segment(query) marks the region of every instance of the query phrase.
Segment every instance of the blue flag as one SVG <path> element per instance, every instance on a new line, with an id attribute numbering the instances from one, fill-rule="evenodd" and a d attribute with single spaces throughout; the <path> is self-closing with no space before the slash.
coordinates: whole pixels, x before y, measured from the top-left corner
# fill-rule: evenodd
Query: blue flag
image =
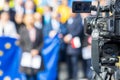
<path id="1" fill-rule="evenodd" d="M 42 52 L 43 59 L 45 67 L 45 70 L 44 71 L 39 73 L 38 76 L 38 80 L 56 80 L 57 75 L 58 61 L 58 56 L 60 45 L 59 39 L 57 34 L 54 38 L 46 37 L 44 41 L 44 44 Z"/>
<path id="2" fill-rule="evenodd" d="M 20 60 L 21 50 L 18 45 L 18 41 L 15 39 L 7 37 L 0 37 L 0 80 L 22 80 L 21 75 L 19 71 L 19 66 Z"/>

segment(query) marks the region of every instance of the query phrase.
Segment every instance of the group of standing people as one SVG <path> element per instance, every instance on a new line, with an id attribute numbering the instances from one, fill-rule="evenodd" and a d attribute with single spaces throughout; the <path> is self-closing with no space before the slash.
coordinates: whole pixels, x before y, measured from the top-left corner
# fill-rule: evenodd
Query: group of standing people
<path id="1" fill-rule="evenodd" d="M 32 56 L 33 57 L 37 55 L 40 55 L 41 49 L 43 45 L 44 39 L 44 37 L 48 36 L 52 38 L 57 32 L 59 34 L 60 42 L 61 45 L 59 54 L 60 54 L 59 58 L 61 59 L 65 58 L 68 67 L 69 79 L 77 80 L 78 65 L 79 57 L 80 56 L 85 53 L 92 54 L 89 52 L 91 48 L 91 39 L 87 37 L 87 39 L 84 34 L 84 30 L 83 15 L 75 13 L 74 14 L 69 6 L 68 8 L 68 0 L 62 0 L 61 3 L 62 4 L 56 5 L 56 7 L 48 5 L 44 6 L 44 12 L 45 13 L 41 14 L 38 12 L 36 12 L 36 6 L 33 1 L 34 0 L 26 0 L 25 4 L 23 1 L 24 0 L 16 0 L 14 8 L 10 8 L 9 5 L 9 0 L 5 0 L 4 6 L 2 10 L 0 12 L 0 36 L 7 36 L 19 39 L 20 43 L 20 47 L 21 47 L 23 52 L 29 52 Z M 21 70 L 24 72 L 26 72 L 26 76 L 28 80 L 30 80 L 31 76 L 34 80 L 36 80 L 36 75 L 39 70 L 34 69 L 30 69 L 22 68 Z M 87 57 L 89 58 L 84 58 L 85 63 L 83 62 L 85 74 L 85 77 L 89 78 L 91 77 L 90 73 L 88 74 L 90 65 L 91 57 Z M 89 50 L 88 52 L 86 51 Z"/>

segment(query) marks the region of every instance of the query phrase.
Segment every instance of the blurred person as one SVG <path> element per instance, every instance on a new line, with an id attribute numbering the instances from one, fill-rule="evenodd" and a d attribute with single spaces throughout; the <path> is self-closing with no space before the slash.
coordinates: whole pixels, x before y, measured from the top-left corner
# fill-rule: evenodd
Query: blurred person
<path id="1" fill-rule="evenodd" d="M 56 31 L 54 32 L 58 33 L 60 32 L 60 23 L 58 19 L 57 13 L 55 12 L 53 12 L 52 15 L 51 23 L 52 29 L 51 33 L 52 31 Z M 50 34 L 49 33 L 49 35 L 50 35 Z"/>
<path id="2" fill-rule="evenodd" d="M 55 34 L 58 34 L 60 39 L 60 32 L 59 34 L 60 30 L 60 23 L 58 19 L 57 13 L 56 12 L 52 12 L 51 14 L 51 18 L 49 24 L 45 25 L 44 28 L 44 32 L 43 30 L 44 34 L 44 37 L 48 37 L 52 39 L 55 39 L 53 38 L 57 35 Z M 57 80 L 58 78 L 58 74 L 59 73 L 55 73 L 57 74 L 57 78 L 56 76 L 57 79 L 54 80 Z M 60 57 L 58 56 L 62 54 L 59 54 L 55 57 Z M 57 60 L 57 65 L 59 63 L 57 59 L 56 62 Z M 58 69 L 57 67 L 56 69 Z M 52 40 L 52 42 L 53 42 L 53 41 Z M 59 42 L 58 41 L 58 43 L 59 43 Z M 52 45 L 51 44 L 51 46 L 52 46 Z M 61 55 L 61 57 L 62 57 L 62 56 Z M 59 67 L 59 66 L 58 65 L 58 67 Z"/>
<path id="3" fill-rule="evenodd" d="M 44 6 L 42 4 L 43 0 L 33 0 L 35 4 L 36 8 L 36 12 L 40 12 L 38 13 L 43 14 L 44 12 L 44 7 L 43 9 Z"/>
<path id="4" fill-rule="evenodd" d="M 60 32 L 60 25 L 57 14 L 58 13 L 54 12 L 52 13 L 51 14 L 51 18 L 49 24 L 45 25 L 44 28 L 45 36 L 44 34 L 45 37 L 48 36 L 52 38 L 53 37 L 55 36 L 53 35 L 57 35 L 55 34 Z"/>
<path id="5" fill-rule="evenodd" d="M 26 14 L 24 17 L 24 22 L 25 26 L 20 28 L 19 32 L 20 36 L 20 44 L 24 54 L 25 53 L 26 53 L 32 56 L 33 59 L 34 57 L 40 55 L 41 57 L 41 54 L 40 54 L 43 42 L 43 38 L 42 29 L 39 29 L 34 26 L 34 18 L 33 14 Z M 32 80 L 37 80 L 37 74 L 40 69 L 36 68 L 38 69 L 31 67 L 21 67 L 21 71 L 25 73 L 26 75 L 27 80 L 31 80 L 32 77 L 34 79 Z M 36 65 L 38 64 L 33 63 Z M 43 66 L 42 63 L 41 66 Z M 30 57 L 25 57 L 28 58 Z M 39 67 L 42 68 L 44 67 Z M 28 60 L 27 58 L 26 60 Z"/>
<path id="6" fill-rule="evenodd" d="M 40 29 L 44 28 L 43 27 L 42 15 L 40 13 L 36 12 L 34 14 L 35 24 L 34 22 L 35 27 L 39 28 Z"/>
<path id="7" fill-rule="evenodd" d="M 35 12 L 35 5 L 33 1 L 31 0 L 27 0 L 25 3 L 25 14 L 31 14 Z"/>
<path id="8" fill-rule="evenodd" d="M 107 2 L 106 1 L 108 0 L 100 0 L 100 5 L 102 6 L 106 6 Z"/>
<path id="9" fill-rule="evenodd" d="M 67 26 L 68 32 L 66 36 L 65 34 L 64 41 L 66 44 L 67 42 L 67 52 L 66 50 L 67 54 L 67 63 L 69 75 L 69 79 L 76 80 L 77 80 L 78 65 L 78 57 L 81 53 L 81 41 L 83 33 L 83 29 L 81 16 L 79 14 L 73 13 L 71 11 L 71 16 L 68 21 Z"/>
<path id="10" fill-rule="evenodd" d="M 44 7 L 44 12 L 43 16 L 44 24 L 45 26 L 49 24 L 51 20 L 52 11 L 53 11 L 52 7 L 51 7 L 47 5 Z"/>
<path id="11" fill-rule="evenodd" d="M 4 4 L 4 0 L 0 0 L 0 10 L 3 8 Z"/>
<path id="12" fill-rule="evenodd" d="M 91 37 L 90 36 L 86 36 L 84 32 L 83 36 L 82 45 L 82 59 L 83 57 L 82 62 L 83 65 L 81 66 L 83 66 L 84 76 L 86 78 L 89 80 L 90 80 L 92 76 L 92 72 L 91 71 L 93 70 L 90 69 L 91 65 Z M 84 19 L 92 15 L 89 13 L 80 13 L 80 14 L 82 18 L 82 23 L 83 27 L 85 24 L 84 23 Z M 87 28 L 83 28 L 85 29 Z M 86 30 L 84 30 L 84 31 L 85 31 Z M 90 33 L 90 32 L 89 31 L 89 33 Z"/>
<path id="13" fill-rule="evenodd" d="M 66 61 L 65 60 L 64 57 L 65 59 L 66 49 L 66 44 L 63 40 L 64 37 L 67 33 L 67 29 L 66 25 L 67 27 L 67 22 L 70 16 L 70 8 L 68 6 L 68 0 L 62 0 L 60 5 L 58 7 L 57 11 L 60 23 L 60 32 L 61 36 L 61 40 L 60 44 L 61 42 L 60 51 L 61 57 L 63 58 L 62 61 Z"/>
<path id="14" fill-rule="evenodd" d="M 51 7 L 47 5 L 44 7 L 43 21 L 43 27 L 44 25 L 43 29 L 43 33 L 44 37 L 49 36 L 49 33 L 52 29 L 51 25 L 52 13 L 52 7 Z"/>
<path id="15" fill-rule="evenodd" d="M 68 0 L 62 0 L 62 3 L 59 7 L 58 5 L 58 10 L 57 11 L 60 18 L 60 22 L 63 24 L 65 24 L 66 23 L 70 16 L 70 8 L 68 6 Z"/>
<path id="16" fill-rule="evenodd" d="M 3 8 L 0 12 L 5 11 L 9 12 L 11 22 L 12 21 L 14 21 L 15 12 L 13 8 L 10 8 L 9 4 L 9 0 L 5 0 Z"/>
<path id="17" fill-rule="evenodd" d="M 61 35 L 64 36 L 66 34 L 67 30 L 66 25 L 67 27 L 67 22 L 70 16 L 70 12 L 71 10 L 68 6 L 68 0 L 62 0 L 61 5 L 59 5 L 57 11 L 59 18 L 61 31 Z M 65 44 L 63 43 L 62 43 L 63 45 Z"/>
<path id="18" fill-rule="evenodd" d="M 6 36 L 15 38 L 19 38 L 18 37 L 16 30 L 15 25 L 11 20 L 10 22 L 10 16 L 8 11 L 2 11 L 1 14 L 0 27 L 0 36 Z"/>
<path id="19" fill-rule="evenodd" d="M 19 13 L 24 14 L 25 9 L 24 11 L 24 5 L 23 0 L 15 0 L 15 7 L 14 5 L 15 12 L 21 14 Z"/>
<path id="20" fill-rule="evenodd" d="M 58 16 L 56 12 L 54 12 L 53 11 L 52 16 L 51 22 L 53 30 L 57 32 L 57 33 L 60 32 L 60 23 L 58 19 Z"/>
<path id="21" fill-rule="evenodd" d="M 89 80 L 92 78 L 92 74 L 91 63 L 91 44 L 92 40 L 91 36 L 85 36 L 84 43 L 84 47 L 82 49 L 82 56 L 84 60 L 83 59 L 83 64 L 84 66 L 83 67 L 85 75 L 85 79 L 86 78 Z"/>
<path id="22" fill-rule="evenodd" d="M 58 0 L 47 0 L 47 4 L 53 8 L 53 11 L 57 11 L 57 9 L 59 5 Z"/>
<path id="23" fill-rule="evenodd" d="M 15 23 L 17 32 L 19 35 L 19 31 L 20 27 L 22 27 L 24 25 L 23 22 L 23 18 L 24 14 L 20 13 L 16 13 L 15 16 Z"/>

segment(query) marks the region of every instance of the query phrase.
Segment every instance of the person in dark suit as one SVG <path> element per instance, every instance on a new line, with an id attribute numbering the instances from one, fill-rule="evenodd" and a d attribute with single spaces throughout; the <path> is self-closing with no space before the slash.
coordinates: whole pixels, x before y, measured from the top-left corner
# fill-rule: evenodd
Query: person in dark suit
<path id="1" fill-rule="evenodd" d="M 24 14 L 18 13 L 16 13 L 15 16 L 15 25 L 18 35 L 19 33 L 19 31 L 20 27 L 24 26 L 23 19 Z"/>
<path id="2" fill-rule="evenodd" d="M 33 57 L 37 55 L 41 55 L 39 54 L 42 47 L 43 39 L 42 29 L 37 29 L 39 28 L 34 27 L 34 19 L 33 14 L 26 14 L 24 18 L 24 20 L 25 26 L 24 26 L 19 29 L 20 39 L 20 44 L 23 51 L 23 52 L 27 52 L 31 54 Z M 36 75 L 39 70 L 40 69 L 36 70 L 38 69 L 27 68 L 25 67 L 26 68 L 21 68 L 22 71 L 26 73 L 27 80 L 30 80 L 31 77 L 35 79 L 32 80 L 37 80 L 36 77 Z"/>
<path id="3" fill-rule="evenodd" d="M 64 42 L 67 43 L 67 52 L 66 50 L 67 54 L 67 62 L 69 75 L 69 79 L 76 80 L 77 80 L 77 74 L 78 68 L 77 69 L 78 58 L 79 54 L 80 56 L 81 50 L 81 42 L 83 31 L 82 20 L 79 14 L 73 13 L 71 11 L 71 16 L 68 21 L 67 26 L 68 32 L 66 36 L 64 38 Z"/>

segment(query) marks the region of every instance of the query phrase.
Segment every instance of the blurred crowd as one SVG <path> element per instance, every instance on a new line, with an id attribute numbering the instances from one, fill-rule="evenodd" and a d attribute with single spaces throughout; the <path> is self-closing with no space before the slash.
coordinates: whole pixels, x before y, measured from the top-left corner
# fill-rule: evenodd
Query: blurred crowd
<path id="1" fill-rule="evenodd" d="M 71 8 L 72 2 L 74 0 L 0 0 L 0 36 L 7 36 L 19 39 L 20 41 L 20 45 L 23 50 L 23 52 L 29 52 L 34 56 L 39 54 L 39 49 L 40 51 L 42 47 L 44 42 L 44 38 L 49 36 L 51 38 L 58 34 L 60 39 L 60 45 L 61 43 L 59 54 L 59 62 L 64 62 L 67 64 L 68 68 L 69 79 L 67 80 L 74 79 L 72 80 L 77 80 L 78 64 L 79 61 L 81 60 L 83 68 L 84 73 L 84 77 L 90 79 L 92 74 L 91 71 L 90 67 L 91 65 L 91 37 L 89 36 L 85 36 L 84 33 L 84 18 L 91 15 L 92 14 L 86 13 L 73 13 Z M 28 80 L 32 76 L 30 75 L 29 70 L 27 71 L 26 72 L 27 76 L 26 76 Z M 33 70 L 32 77 L 33 75 L 34 79 L 35 80 L 37 70 Z M 22 69 L 23 71 L 28 70 L 26 69 Z M 101 0 L 103 1 L 105 0 Z"/>

